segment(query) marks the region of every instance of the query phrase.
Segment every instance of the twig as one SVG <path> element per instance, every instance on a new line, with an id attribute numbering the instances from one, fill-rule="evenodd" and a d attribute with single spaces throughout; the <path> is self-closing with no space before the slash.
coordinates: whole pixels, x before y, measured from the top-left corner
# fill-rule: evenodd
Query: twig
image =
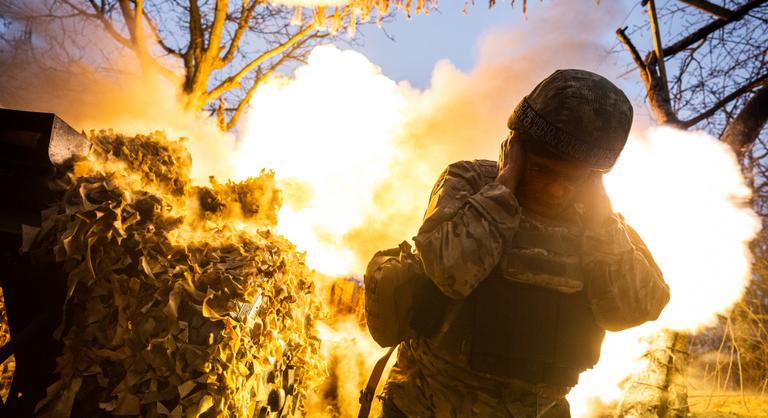
<path id="1" fill-rule="evenodd" d="M 720 19 L 727 19 L 733 16 L 733 12 L 732 11 L 721 6 L 713 4 L 708 1 L 704 0 L 679 0 L 682 2 L 703 11 L 708 13 Z"/>
<path id="2" fill-rule="evenodd" d="M 707 37 L 711 34 L 731 23 L 741 20 L 750 12 L 758 7 L 768 3 L 768 0 L 752 0 L 735 10 L 729 19 L 717 19 L 710 23 L 705 25 L 666 48 L 663 51 L 663 55 L 668 57 L 676 54 L 686 49 L 695 43 Z"/>
<path id="3" fill-rule="evenodd" d="M 744 396 L 743 373 L 741 361 L 741 357 L 740 350 L 738 345 L 733 331 L 732 325 L 729 329 L 731 338 L 731 342 L 732 350 L 735 350 L 736 354 L 737 363 L 739 374 L 739 378 L 740 390 L 742 397 L 742 402 L 749 413 L 749 408 L 747 405 L 746 400 Z"/>
<path id="4" fill-rule="evenodd" d="M 616 30 L 616 34 L 622 43 L 626 48 L 632 57 L 641 72 L 646 73 L 647 69 L 646 65 L 641 56 L 629 37 L 626 35 L 626 31 L 627 27 L 623 27 Z"/>
<path id="5" fill-rule="evenodd" d="M 721 99 L 704 112 L 686 121 L 682 122 L 682 125 L 686 128 L 688 128 L 695 125 L 711 116 L 724 106 L 746 93 L 764 84 L 768 79 L 768 72 L 735 90 Z"/>
<path id="6" fill-rule="evenodd" d="M 656 11 L 655 0 L 648 0 L 648 9 L 652 32 L 655 52 L 662 87 L 667 96 L 669 95 L 669 90 L 665 65 L 663 48 L 658 21 L 658 17 Z"/>

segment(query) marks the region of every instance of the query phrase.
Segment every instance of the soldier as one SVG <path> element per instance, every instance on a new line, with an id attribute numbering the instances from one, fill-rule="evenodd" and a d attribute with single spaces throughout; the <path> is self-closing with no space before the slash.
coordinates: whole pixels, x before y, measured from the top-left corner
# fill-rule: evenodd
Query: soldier
<path id="1" fill-rule="evenodd" d="M 605 330 L 619 331 L 657 318 L 669 299 L 669 289 L 641 237 L 612 208 L 603 186 L 602 175 L 612 167 L 626 143 L 632 120 L 632 106 L 622 91 L 602 76 L 582 70 L 557 70 L 521 101 L 508 120 L 509 134 L 502 144 L 498 162 L 484 160 L 462 161 L 449 165 L 434 186 L 422 226 L 414 240 L 425 273 L 451 302 L 437 333 L 404 341 L 383 392 L 383 417 L 570 417 L 566 395 L 577 382 L 579 374 L 597 363 Z"/>

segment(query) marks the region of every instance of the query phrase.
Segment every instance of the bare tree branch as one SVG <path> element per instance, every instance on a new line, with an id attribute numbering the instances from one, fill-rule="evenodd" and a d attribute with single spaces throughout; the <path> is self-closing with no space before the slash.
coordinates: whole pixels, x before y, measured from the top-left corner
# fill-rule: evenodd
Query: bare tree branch
<path id="1" fill-rule="evenodd" d="M 94 0 L 89 0 L 89 3 L 96 13 L 90 13 L 86 10 L 79 7 L 68 0 L 61 0 L 68 6 L 79 13 L 83 16 L 96 19 L 100 22 L 107 33 L 120 44 L 126 47 L 130 48 L 132 47 L 131 40 L 119 33 L 108 18 L 103 13 L 103 5 L 100 7 Z"/>
<path id="2" fill-rule="evenodd" d="M 154 36 L 155 40 L 163 50 L 172 55 L 181 58 L 183 54 L 182 52 L 169 46 L 163 38 L 160 33 L 157 25 L 149 14 L 144 9 L 144 17 Z"/>
<path id="3" fill-rule="evenodd" d="M 195 87 L 195 80 L 199 77 L 196 63 L 201 59 L 204 46 L 204 35 L 202 27 L 202 18 L 197 0 L 189 0 L 189 34 L 190 40 L 188 48 L 185 53 L 184 60 L 186 76 L 184 90 L 188 92 L 193 91 Z"/>
<path id="4" fill-rule="evenodd" d="M 727 19 L 733 16 L 733 12 L 721 6 L 717 5 L 705 0 L 679 0 L 682 2 L 703 11 L 708 13 L 720 19 Z"/>
<path id="5" fill-rule="evenodd" d="M 661 124 L 666 124 L 676 126 L 681 125 L 678 117 L 672 108 L 668 89 L 653 65 L 643 61 L 640 57 L 639 53 L 630 39 L 626 34 L 624 28 L 621 28 L 616 31 L 617 36 L 629 52 L 638 67 L 642 79 L 645 85 L 651 108 L 657 120 Z"/>
<path id="6" fill-rule="evenodd" d="M 146 41 L 144 38 L 142 26 L 143 16 L 143 0 L 134 0 L 135 6 L 135 11 L 131 6 L 131 0 L 119 0 L 120 9 L 131 39 L 132 47 L 138 57 L 141 66 L 155 66 L 156 63 L 149 53 L 147 48 Z"/>
<path id="7" fill-rule="evenodd" d="M 721 140 L 731 146 L 738 156 L 742 156 L 746 149 L 755 141 L 768 120 L 768 86 L 764 86 L 753 95 L 736 117 L 729 125 L 721 137 Z"/>
<path id="8" fill-rule="evenodd" d="M 250 101 L 260 84 L 265 80 L 281 65 L 286 61 L 291 54 L 290 53 L 286 53 L 278 60 L 265 72 L 259 76 L 248 90 L 242 100 L 240 100 L 231 117 L 226 125 L 226 129 L 229 130 L 233 128 L 238 121 L 246 107 L 250 104 Z M 298 47 L 292 49 L 295 51 Z"/>
<path id="9" fill-rule="evenodd" d="M 279 45 L 263 53 L 251 61 L 237 72 L 223 81 L 217 86 L 210 90 L 205 97 L 206 102 L 216 99 L 219 96 L 225 91 L 237 86 L 240 81 L 244 77 L 250 72 L 269 59 L 283 53 L 306 36 L 316 29 L 313 24 L 309 23 L 297 32 L 286 41 Z"/>
<path id="10" fill-rule="evenodd" d="M 136 17 L 133 11 L 129 0 L 119 0 L 118 2 L 124 20 L 129 33 L 129 36 L 135 47 L 137 46 L 137 26 Z"/>
<path id="11" fill-rule="evenodd" d="M 692 118 L 682 122 L 682 127 L 689 128 L 712 116 L 724 106 L 736 99 L 753 90 L 758 87 L 765 85 L 768 78 L 768 74 L 764 74 L 756 79 L 742 86 L 724 97 L 717 102 L 705 111 Z"/>
<path id="12" fill-rule="evenodd" d="M 92 21 L 101 28 L 121 47 L 130 48 L 143 70 L 153 69 L 177 83 L 179 68 L 167 58 L 178 59 L 183 66 L 181 88 L 184 107 L 190 110 L 214 110 L 220 118 L 225 113 L 233 116 L 221 127 L 232 126 L 244 110 L 260 79 L 288 64 L 305 62 L 312 43 L 326 36 L 332 36 L 346 28 L 353 31 L 358 22 L 367 22 L 372 13 L 376 13 L 374 21 L 380 23 L 393 7 L 403 8 L 408 15 L 415 3 L 417 13 L 426 13 L 438 3 L 423 0 L 400 2 L 354 0 L 345 6 L 293 7 L 279 6 L 265 0 L 241 0 L 234 4 L 227 0 L 158 0 L 150 2 L 143 0 L 45 0 L 53 4 L 49 18 L 72 22 L 71 31 L 85 30 Z M 86 34 L 80 33 L 75 36 L 48 40 L 50 44 L 75 55 L 86 50 L 75 46 Z M 105 52 L 115 46 L 110 44 L 100 52 L 107 68 L 114 55 Z M 226 106 L 228 100 L 237 100 L 238 106 Z M 294 24 L 304 13 L 304 23 Z M 64 8 L 70 13 L 53 13 Z M 523 0 L 523 10 L 528 6 Z M 4 0 L 21 2 L 26 0 Z"/>
<path id="13" fill-rule="evenodd" d="M 217 69 L 223 68 L 231 62 L 239 46 L 243 36 L 249 27 L 249 22 L 254 13 L 259 0 L 251 0 L 248 4 L 244 4 L 239 18 L 237 27 L 231 41 L 228 49 L 223 57 L 217 62 Z"/>
<path id="14" fill-rule="evenodd" d="M 203 62 L 207 65 L 214 66 L 218 58 L 221 47 L 220 43 L 222 38 L 222 34 L 226 20 L 228 8 L 228 0 L 217 0 L 215 6 L 214 19 L 210 31 L 208 42 L 203 59 Z"/>
<path id="15" fill-rule="evenodd" d="M 726 19 L 718 19 L 702 27 L 671 45 L 663 49 L 663 56 L 669 56 L 674 55 L 707 37 L 711 34 L 731 23 L 742 20 L 749 12 L 767 3 L 768 0 L 751 0 L 738 9 L 734 10 L 730 18 Z"/>
<path id="16" fill-rule="evenodd" d="M 666 73 L 666 69 L 664 61 L 664 56 L 662 43 L 656 10 L 655 0 L 648 0 L 648 7 L 649 15 L 653 37 L 654 49 L 660 77 L 659 83 L 667 96 L 669 95 L 668 81 Z"/>
<path id="17" fill-rule="evenodd" d="M 645 63 L 641 57 L 638 51 L 626 33 L 627 27 L 616 29 L 616 34 L 622 43 L 628 51 L 641 72 L 641 74 L 645 74 L 647 72 L 647 68 Z"/>

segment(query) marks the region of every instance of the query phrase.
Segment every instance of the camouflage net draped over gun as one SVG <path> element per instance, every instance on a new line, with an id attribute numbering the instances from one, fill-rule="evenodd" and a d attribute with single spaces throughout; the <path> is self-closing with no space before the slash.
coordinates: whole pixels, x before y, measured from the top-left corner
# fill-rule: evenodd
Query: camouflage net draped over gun
<path id="1" fill-rule="evenodd" d="M 13 355 L 0 365 L 0 399 L 6 402 L 10 392 L 10 388 L 15 370 L 15 359 Z M 3 346 L 10 341 L 10 333 L 5 305 L 4 295 L 0 288 L 0 347 Z"/>
<path id="2" fill-rule="evenodd" d="M 131 137 L 102 132 L 90 135 L 95 147 L 89 159 L 75 163 L 74 172 L 58 184 L 65 189 L 63 201 L 45 211 L 36 251 L 61 261 L 68 276 L 65 318 L 57 333 L 64 343 L 63 353 L 57 360 L 60 379 L 48 389 L 48 396 L 38 406 L 38 414 L 53 417 L 132 415 L 147 417 L 284 416 L 300 412 L 307 390 L 319 381 L 319 344 L 314 323 L 322 308 L 303 257 L 290 242 L 271 232 L 281 200 L 271 172 L 242 182 L 221 184 L 212 180 L 210 187 L 192 187 L 189 177 L 191 158 L 181 143 L 166 140 L 161 134 Z"/>

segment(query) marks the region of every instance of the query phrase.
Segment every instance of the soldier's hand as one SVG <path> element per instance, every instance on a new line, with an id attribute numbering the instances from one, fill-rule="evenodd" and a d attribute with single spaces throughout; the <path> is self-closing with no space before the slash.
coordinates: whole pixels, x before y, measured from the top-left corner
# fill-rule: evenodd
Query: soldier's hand
<path id="1" fill-rule="evenodd" d="M 499 172 L 495 181 L 500 184 L 515 192 L 523 173 L 525 162 L 525 153 L 520 139 L 510 134 L 501 145 L 500 153 L 498 163 Z"/>
<path id="2" fill-rule="evenodd" d="M 584 207 L 584 214 L 583 218 L 584 224 L 587 228 L 599 228 L 613 213 L 612 205 L 604 187 L 603 178 L 602 174 L 595 174 L 593 179 L 584 187 L 579 200 Z"/>

